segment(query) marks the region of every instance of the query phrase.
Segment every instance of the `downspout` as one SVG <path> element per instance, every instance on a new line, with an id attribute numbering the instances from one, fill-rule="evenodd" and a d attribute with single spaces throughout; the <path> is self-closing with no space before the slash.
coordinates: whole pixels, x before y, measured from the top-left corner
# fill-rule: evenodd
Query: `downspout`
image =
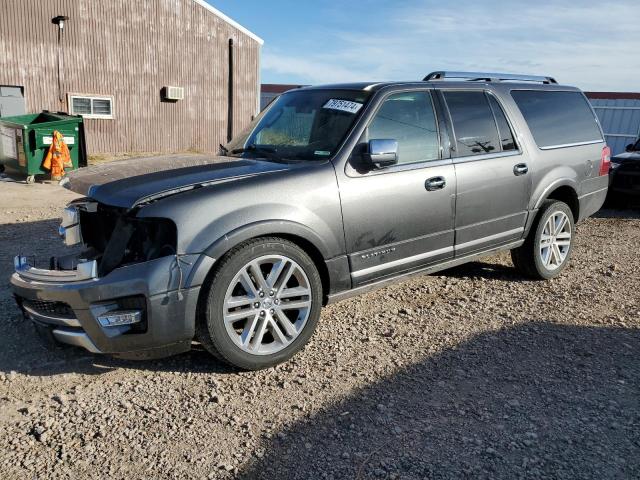
<path id="1" fill-rule="evenodd" d="M 233 39 L 229 39 L 228 50 L 228 111 L 227 138 L 227 142 L 231 141 L 233 137 L 233 99 L 234 89 L 233 85 L 234 81 L 234 50 L 233 48 L 234 44 Z"/>

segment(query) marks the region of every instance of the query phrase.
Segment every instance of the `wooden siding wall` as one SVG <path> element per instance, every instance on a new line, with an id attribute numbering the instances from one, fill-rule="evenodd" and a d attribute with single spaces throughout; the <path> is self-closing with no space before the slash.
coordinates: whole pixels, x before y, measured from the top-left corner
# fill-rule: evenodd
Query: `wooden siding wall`
<path id="1" fill-rule="evenodd" d="M 67 93 L 77 93 L 113 96 L 114 119 L 85 119 L 89 153 L 140 152 L 217 151 L 220 143 L 226 143 L 228 94 L 228 40 L 234 39 L 234 134 L 244 128 L 258 110 L 260 44 L 256 41 L 192 0 L 0 0 L 0 85 L 24 85 L 27 111 L 68 111 Z M 63 59 L 62 82 L 63 102 L 58 101 L 57 58 L 58 27 L 50 22 L 57 15 L 69 16 L 62 41 Z M 185 99 L 174 103 L 161 102 L 162 86 L 185 87 Z"/>

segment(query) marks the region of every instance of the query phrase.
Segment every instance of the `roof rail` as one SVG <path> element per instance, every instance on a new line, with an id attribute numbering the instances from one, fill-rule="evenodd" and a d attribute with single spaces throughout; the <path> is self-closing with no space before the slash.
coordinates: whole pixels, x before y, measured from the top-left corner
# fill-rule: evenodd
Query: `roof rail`
<path id="1" fill-rule="evenodd" d="M 510 81 L 533 82 L 537 82 L 547 84 L 555 84 L 559 83 L 552 77 L 548 76 L 540 76 L 520 74 L 497 73 L 477 72 L 438 71 L 436 71 L 427 75 L 423 80 L 424 81 L 454 79 L 458 79 L 470 81 Z"/>

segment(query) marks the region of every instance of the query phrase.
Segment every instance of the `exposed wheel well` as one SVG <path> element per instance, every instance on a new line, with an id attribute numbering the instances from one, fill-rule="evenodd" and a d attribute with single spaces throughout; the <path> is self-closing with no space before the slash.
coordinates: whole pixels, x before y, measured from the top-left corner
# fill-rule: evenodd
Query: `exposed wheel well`
<path id="1" fill-rule="evenodd" d="M 579 202 L 577 194 L 573 188 L 569 186 L 561 186 L 553 191 L 548 195 L 547 199 L 551 199 L 561 201 L 567 204 L 571 210 L 574 217 L 574 221 L 577 222 L 579 217 Z"/>

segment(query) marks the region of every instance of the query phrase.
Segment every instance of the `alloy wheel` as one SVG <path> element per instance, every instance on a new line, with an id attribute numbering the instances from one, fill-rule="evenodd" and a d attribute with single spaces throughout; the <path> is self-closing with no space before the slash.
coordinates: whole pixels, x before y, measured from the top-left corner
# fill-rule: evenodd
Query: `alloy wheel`
<path id="1" fill-rule="evenodd" d="M 300 265 L 290 258 L 280 255 L 267 255 L 255 259 L 244 265 L 230 283 L 225 295 L 223 316 L 226 332 L 238 347 L 248 353 L 255 355 L 266 355 L 278 352 L 290 345 L 301 333 L 309 317 L 312 304 L 312 295 L 308 277 Z"/>
<path id="2" fill-rule="evenodd" d="M 572 235 L 571 224 L 567 215 L 561 211 L 556 211 L 549 216 L 545 224 L 540 238 L 539 247 L 539 253 L 542 264 L 549 270 L 555 270 L 563 265 L 570 248 Z"/>

